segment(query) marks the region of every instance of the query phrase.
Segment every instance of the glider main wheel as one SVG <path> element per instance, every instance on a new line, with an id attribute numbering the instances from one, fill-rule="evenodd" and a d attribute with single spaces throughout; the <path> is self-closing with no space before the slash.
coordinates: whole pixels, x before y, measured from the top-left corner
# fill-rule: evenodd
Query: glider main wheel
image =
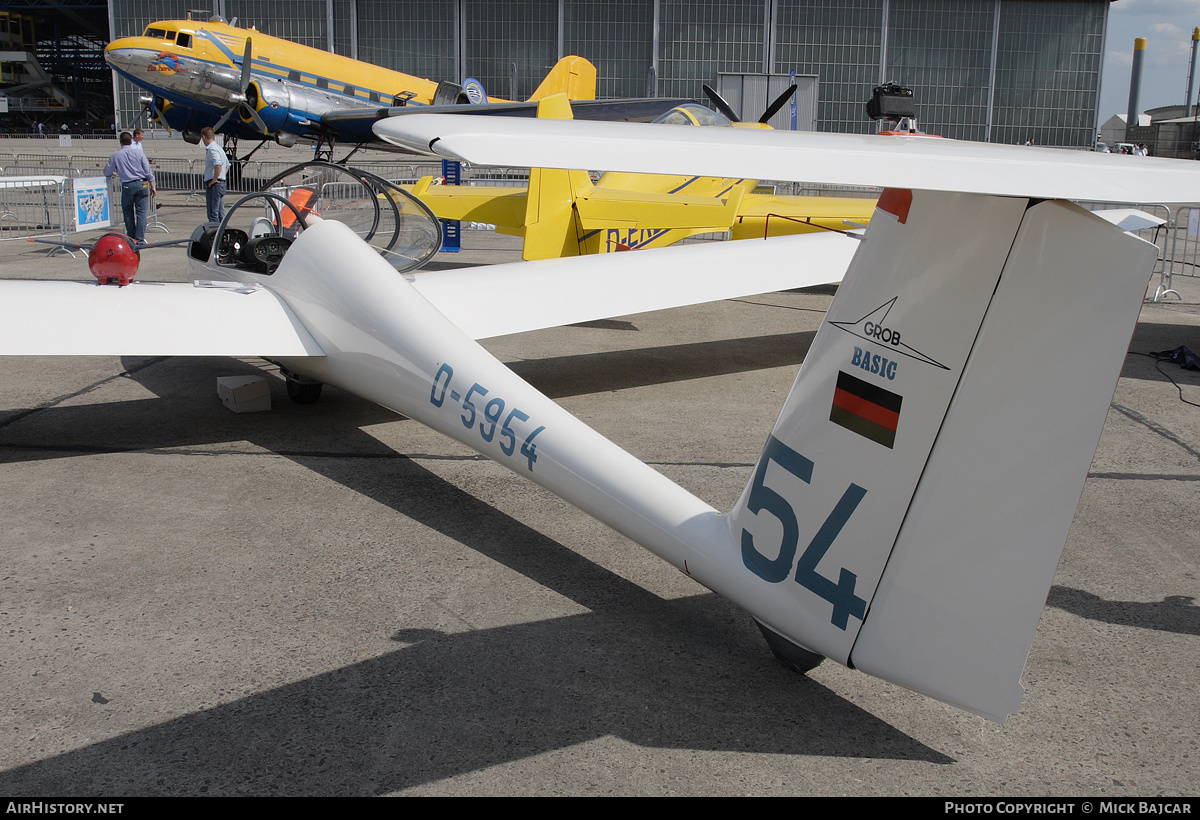
<path id="1" fill-rule="evenodd" d="M 289 376 L 285 378 L 287 395 L 292 402 L 303 405 L 308 405 L 316 403 L 321 395 L 323 384 L 317 382 L 303 381 Z"/>
<path id="2" fill-rule="evenodd" d="M 820 665 L 825 658 L 821 655 L 806 649 L 784 638 L 760 623 L 756 622 L 773 654 L 780 663 L 793 671 L 804 674 Z"/>

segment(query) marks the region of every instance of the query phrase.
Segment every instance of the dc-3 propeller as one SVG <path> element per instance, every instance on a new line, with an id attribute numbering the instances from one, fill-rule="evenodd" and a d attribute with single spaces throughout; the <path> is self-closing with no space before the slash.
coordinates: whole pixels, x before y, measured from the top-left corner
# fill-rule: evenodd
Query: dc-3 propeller
<path id="1" fill-rule="evenodd" d="M 711 103 L 726 117 L 732 122 L 744 122 L 742 118 L 724 98 L 710 86 L 705 84 L 701 87 Z M 798 88 L 797 84 L 792 84 L 766 108 L 764 112 L 757 122 L 765 125 L 783 106 Z"/>
<path id="2" fill-rule="evenodd" d="M 157 98 L 151 96 L 139 98 L 142 105 L 141 111 L 138 116 L 129 127 L 130 131 L 141 126 L 144 120 L 148 120 L 148 115 L 153 114 L 155 119 L 167 128 L 169 134 L 172 133 L 171 127 L 165 116 L 164 112 L 156 103 Z"/>
<path id="3" fill-rule="evenodd" d="M 241 66 L 240 87 L 240 93 L 230 96 L 235 104 L 227 110 L 214 126 L 214 131 L 219 131 L 236 111 L 244 118 L 248 118 L 253 121 L 257 129 L 263 134 L 268 134 L 268 128 L 256 111 L 255 106 L 249 103 L 248 93 L 250 88 L 252 73 L 252 39 L 247 37 Z"/>

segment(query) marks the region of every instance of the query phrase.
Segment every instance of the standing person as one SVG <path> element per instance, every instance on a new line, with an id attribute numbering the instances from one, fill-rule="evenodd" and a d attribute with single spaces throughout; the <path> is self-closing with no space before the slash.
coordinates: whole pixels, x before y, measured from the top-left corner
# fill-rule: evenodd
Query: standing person
<path id="1" fill-rule="evenodd" d="M 226 177 L 229 165 L 225 152 L 215 143 L 215 133 L 211 127 L 201 128 L 201 140 L 205 148 L 205 163 L 204 178 L 206 189 L 207 219 L 209 223 L 220 222 L 224 216 L 223 200 L 226 190 Z"/>
<path id="2" fill-rule="evenodd" d="M 142 145 L 143 135 L 143 129 L 137 128 L 132 133 L 132 144 L 134 148 L 144 154 L 144 146 Z"/>
<path id="3" fill-rule="evenodd" d="M 121 148 L 110 157 L 104 169 L 105 177 L 119 176 L 122 192 L 122 204 L 126 233 L 136 244 L 144 244 L 149 196 L 156 195 L 153 173 L 145 154 L 133 147 L 132 135 L 123 131 L 120 136 Z"/>

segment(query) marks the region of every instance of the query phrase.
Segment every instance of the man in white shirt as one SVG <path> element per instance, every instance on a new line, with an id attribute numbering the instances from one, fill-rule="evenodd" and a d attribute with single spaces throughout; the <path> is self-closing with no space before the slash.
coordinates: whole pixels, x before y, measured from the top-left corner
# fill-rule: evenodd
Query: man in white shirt
<path id="1" fill-rule="evenodd" d="M 224 216 L 223 200 L 226 190 L 226 180 L 229 164 L 226 154 L 216 143 L 214 130 L 210 127 L 201 128 L 201 141 L 205 148 L 205 160 L 204 181 L 206 188 L 207 221 L 211 223 L 220 222 Z"/>

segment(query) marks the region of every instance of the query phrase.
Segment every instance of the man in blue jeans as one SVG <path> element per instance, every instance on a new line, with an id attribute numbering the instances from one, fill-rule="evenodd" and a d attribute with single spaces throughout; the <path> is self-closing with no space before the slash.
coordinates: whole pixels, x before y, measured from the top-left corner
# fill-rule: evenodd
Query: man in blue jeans
<path id="1" fill-rule="evenodd" d="M 205 160 L 204 181 L 206 189 L 207 221 L 211 223 L 220 222 L 224 216 L 223 200 L 226 190 L 226 180 L 229 164 L 226 154 L 216 143 L 214 130 L 210 127 L 201 128 L 201 140 L 205 148 Z"/>
<path id="2" fill-rule="evenodd" d="M 144 153 L 133 147 L 132 134 L 123 131 L 120 135 L 121 148 L 110 157 L 104 169 L 104 175 L 108 177 L 117 176 L 122 187 L 122 206 L 126 233 L 136 244 L 144 244 L 149 197 L 156 194 L 153 172 Z"/>

